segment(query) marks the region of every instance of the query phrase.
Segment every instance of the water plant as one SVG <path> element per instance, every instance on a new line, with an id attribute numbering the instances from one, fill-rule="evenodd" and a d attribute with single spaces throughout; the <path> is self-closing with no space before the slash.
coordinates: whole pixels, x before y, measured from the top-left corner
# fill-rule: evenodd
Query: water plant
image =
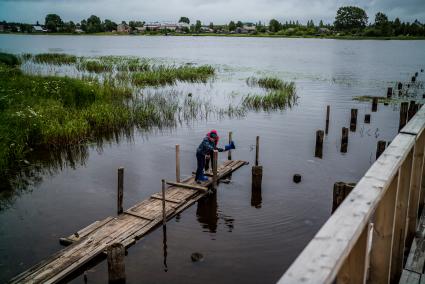
<path id="1" fill-rule="evenodd" d="M 254 94 L 250 94 L 244 97 L 242 101 L 242 106 L 246 107 L 246 108 L 258 110 L 261 109 L 265 110 L 282 109 L 291 104 L 291 103 L 296 97 L 295 86 L 294 82 L 288 83 L 279 80 L 278 84 L 275 80 L 256 80 L 256 82 L 268 82 L 270 91 L 264 95 Z M 275 87 L 279 86 L 279 88 Z"/>
<path id="2" fill-rule="evenodd" d="M 4 53 L 0 52 L 0 63 L 2 63 L 9 66 L 15 66 L 19 64 L 20 62 L 19 58 L 15 55 L 7 53 Z"/>
<path id="3" fill-rule="evenodd" d="M 246 81 L 248 86 L 258 86 L 262 88 L 269 89 L 277 90 L 285 88 L 285 84 L 281 79 L 273 77 L 265 77 L 261 78 L 249 77 Z"/>
<path id="4" fill-rule="evenodd" d="M 110 72 L 113 70 L 113 66 L 111 63 L 99 61 L 97 60 L 87 60 L 83 59 L 78 63 L 77 68 L 80 71 L 85 70 L 91 72 L 99 73 L 104 72 Z"/>
<path id="5" fill-rule="evenodd" d="M 77 56 L 73 55 L 66 54 L 60 53 L 43 53 L 39 54 L 35 54 L 33 58 L 34 62 L 39 63 L 49 64 L 58 65 L 64 65 L 75 64 L 77 61 Z"/>

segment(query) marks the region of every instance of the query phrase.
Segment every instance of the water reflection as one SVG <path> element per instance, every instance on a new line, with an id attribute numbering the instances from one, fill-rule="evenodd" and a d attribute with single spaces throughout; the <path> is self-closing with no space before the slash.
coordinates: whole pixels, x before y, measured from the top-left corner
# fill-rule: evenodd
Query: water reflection
<path id="1" fill-rule="evenodd" d="M 232 232 L 234 225 L 234 219 L 231 217 L 221 213 L 218 209 L 217 196 L 217 192 L 215 191 L 198 201 L 196 213 L 198 222 L 201 224 L 202 228 L 206 230 L 211 233 L 216 233 L 219 222 L 219 219 L 223 221 L 228 230 L 228 232 Z"/>
<path id="2" fill-rule="evenodd" d="M 162 226 L 163 232 L 163 256 L 164 256 L 163 260 L 164 270 L 166 272 L 168 271 L 167 260 L 167 238 L 166 225 L 164 225 Z"/>
<path id="3" fill-rule="evenodd" d="M 258 209 L 262 207 L 262 192 L 261 183 L 259 187 L 255 187 L 253 183 L 252 185 L 251 198 L 251 206 L 256 208 Z"/>

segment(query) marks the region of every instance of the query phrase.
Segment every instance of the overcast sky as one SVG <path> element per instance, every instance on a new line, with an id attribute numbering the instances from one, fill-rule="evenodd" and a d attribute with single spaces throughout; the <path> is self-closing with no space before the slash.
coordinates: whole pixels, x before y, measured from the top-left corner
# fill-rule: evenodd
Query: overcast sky
<path id="1" fill-rule="evenodd" d="M 123 20 L 161 21 L 176 22 L 180 16 L 188 16 L 193 23 L 198 19 L 207 24 L 211 22 L 218 24 L 227 23 L 231 20 L 240 20 L 244 22 L 268 22 L 272 17 L 281 21 L 292 20 L 299 20 L 303 23 L 312 18 L 316 23 L 322 18 L 326 24 L 333 22 L 336 11 L 340 6 L 353 5 L 365 9 L 369 17 L 373 21 L 376 12 L 381 11 L 387 14 L 391 20 L 397 17 L 405 21 L 412 21 L 416 19 L 425 23 L 425 0 L 0 0 L 0 20 L 34 23 L 36 21 L 44 22 L 45 15 L 49 13 L 59 14 L 65 22 L 71 20 L 77 22 L 94 14 L 103 19 L 107 18 L 119 22 Z"/>

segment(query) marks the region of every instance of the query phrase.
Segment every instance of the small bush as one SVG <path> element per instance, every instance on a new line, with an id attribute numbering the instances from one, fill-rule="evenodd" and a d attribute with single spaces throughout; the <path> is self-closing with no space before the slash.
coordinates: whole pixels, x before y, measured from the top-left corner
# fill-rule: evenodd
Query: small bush
<path id="1" fill-rule="evenodd" d="M 1 53 L 0 51 L 0 63 L 2 63 L 9 66 L 15 66 L 20 64 L 20 61 L 18 57 L 12 54 L 6 53 Z"/>

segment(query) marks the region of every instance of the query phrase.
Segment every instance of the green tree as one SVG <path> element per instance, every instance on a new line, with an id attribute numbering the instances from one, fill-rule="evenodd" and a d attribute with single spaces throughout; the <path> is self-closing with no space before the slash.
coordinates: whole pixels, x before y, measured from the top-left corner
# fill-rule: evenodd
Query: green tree
<path id="1" fill-rule="evenodd" d="M 234 21 L 230 21 L 229 26 L 228 24 L 229 31 L 233 31 L 236 30 L 236 23 L 235 25 Z"/>
<path id="2" fill-rule="evenodd" d="M 190 24 L 190 21 L 188 17 L 181 17 L 179 21 L 179 23 L 185 23 Z"/>
<path id="3" fill-rule="evenodd" d="M 62 28 L 63 24 L 63 22 L 59 15 L 55 14 L 47 14 L 45 18 L 45 25 L 49 31 L 56 32 Z"/>
<path id="4" fill-rule="evenodd" d="M 337 30 L 349 31 L 353 32 L 354 31 L 361 31 L 366 27 L 368 19 L 366 12 L 362 9 L 358 7 L 350 6 L 342 7 L 338 9 L 334 24 Z"/>
<path id="5" fill-rule="evenodd" d="M 214 25 L 212 21 L 211 23 L 210 21 L 209 28 L 213 30 L 214 29 Z"/>
<path id="6" fill-rule="evenodd" d="M 374 25 L 380 35 L 386 36 L 390 36 L 392 32 L 391 29 L 390 22 L 389 24 L 388 18 L 384 13 L 380 12 L 378 12 L 375 16 L 375 21 Z"/>
<path id="7" fill-rule="evenodd" d="M 393 23 L 393 27 L 395 36 L 401 35 L 403 33 L 402 26 L 401 22 L 399 18 L 396 18 Z"/>
<path id="8" fill-rule="evenodd" d="M 324 27 L 324 24 L 322 20 L 320 20 L 319 27 L 322 28 Z"/>
<path id="9" fill-rule="evenodd" d="M 240 21 L 239 21 L 236 23 L 236 27 L 242 28 L 243 27 L 243 23 Z"/>
<path id="10" fill-rule="evenodd" d="M 269 24 L 269 28 L 270 32 L 277 32 L 282 29 L 281 28 L 282 26 L 280 22 L 275 19 L 271 19 L 273 20 L 270 20 Z"/>
<path id="11" fill-rule="evenodd" d="M 199 20 L 197 20 L 195 26 L 195 30 L 198 34 L 200 32 L 202 25 L 201 21 Z"/>
<path id="12" fill-rule="evenodd" d="M 90 33 L 102 32 L 103 30 L 103 29 L 100 18 L 94 15 L 91 15 L 87 20 L 87 32 Z"/>
<path id="13" fill-rule="evenodd" d="M 103 26 L 104 26 L 104 30 L 108 32 L 110 32 L 117 29 L 117 24 L 114 22 L 108 19 L 105 19 Z"/>

